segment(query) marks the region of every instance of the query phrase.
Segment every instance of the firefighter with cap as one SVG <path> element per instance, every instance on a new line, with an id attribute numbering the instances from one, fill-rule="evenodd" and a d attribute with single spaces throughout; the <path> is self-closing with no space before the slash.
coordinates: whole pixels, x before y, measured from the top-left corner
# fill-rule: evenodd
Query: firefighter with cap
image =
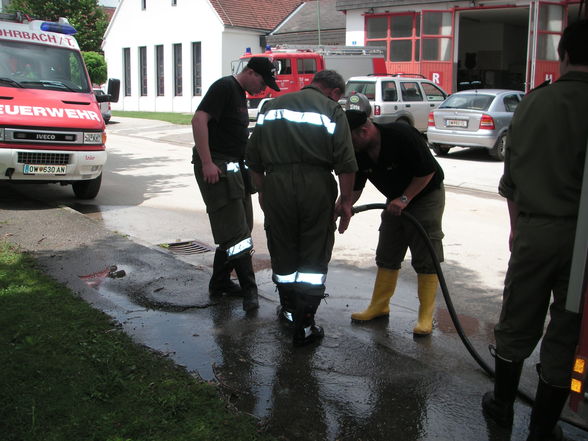
<path id="1" fill-rule="evenodd" d="M 252 261 L 253 242 L 251 236 L 253 217 L 251 195 L 254 191 L 244 162 L 249 122 L 245 92 L 255 95 L 261 92 L 268 86 L 279 92 L 275 79 L 275 67 L 267 57 L 252 57 L 243 71 L 235 75 L 222 77 L 212 84 L 199 105 L 192 120 L 192 126 L 195 143 L 193 154 L 194 173 L 208 213 L 214 240 L 217 245 L 213 263 L 213 271 L 209 286 L 209 294 L 213 296 L 242 294 L 244 311 L 258 309 L 258 293 Z M 233 268 L 237 274 L 239 285 L 231 281 L 230 276 Z"/>
<path id="2" fill-rule="evenodd" d="M 335 215 L 340 215 L 339 232 L 345 232 L 351 216 L 351 199 L 354 175 L 357 168 L 348 125 L 344 112 L 338 102 L 345 88 L 344 80 L 336 71 L 326 70 L 316 74 L 310 85 L 297 92 L 283 95 L 266 103 L 259 114 L 256 126 L 249 141 L 247 160 L 259 192 L 259 201 L 265 215 L 265 226 L 272 267 L 273 278 L 279 293 L 281 306 L 293 316 L 294 326 L 293 345 L 300 346 L 314 342 L 325 336 L 322 328 L 315 323 L 314 316 L 325 294 L 325 281 L 334 243 Z M 335 213 L 335 207 L 338 192 L 333 170 L 338 176 L 342 202 Z"/>
<path id="3" fill-rule="evenodd" d="M 387 199 L 387 208 L 382 212 L 376 256 L 377 274 L 370 303 L 364 311 L 352 313 L 351 318 L 356 322 L 365 322 L 389 315 L 389 302 L 394 293 L 401 265 L 407 251 L 410 247 L 412 259 L 411 263 L 417 274 L 417 292 L 419 301 L 418 318 L 412 333 L 416 336 L 426 336 L 431 334 L 438 280 L 434 262 L 427 245 L 414 226 L 401 215 L 404 210 L 417 219 L 426 231 L 435 250 L 437 259 L 443 262 L 442 233 L 442 216 L 445 204 L 444 175 L 440 166 L 433 157 L 426 142 L 418 131 L 409 125 L 402 123 L 376 124 L 369 119 L 367 113 L 356 108 L 361 107 L 362 99 L 357 99 L 355 110 L 352 106 L 346 112 L 350 127 L 359 170 L 356 176 L 353 197 L 354 203 L 358 200 L 368 179 Z"/>

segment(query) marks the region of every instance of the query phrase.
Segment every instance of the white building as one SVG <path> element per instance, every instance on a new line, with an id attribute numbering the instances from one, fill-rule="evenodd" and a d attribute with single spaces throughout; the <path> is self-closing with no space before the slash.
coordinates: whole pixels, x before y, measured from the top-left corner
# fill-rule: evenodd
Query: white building
<path id="1" fill-rule="evenodd" d="M 102 46 L 108 66 L 108 77 L 121 79 L 121 92 L 119 102 L 111 104 L 114 110 L 138 111 L 153 111 L 193 113 L 201 100 L 202 95 L 215 80 L 231 73 L 231 61 L 238 59 L 248 46 L 256 53 L 261 52 L 265 43 L 265 35 L 275 27 L 303 1 L 297 0 L 121 0 L 106 32 Z"/>

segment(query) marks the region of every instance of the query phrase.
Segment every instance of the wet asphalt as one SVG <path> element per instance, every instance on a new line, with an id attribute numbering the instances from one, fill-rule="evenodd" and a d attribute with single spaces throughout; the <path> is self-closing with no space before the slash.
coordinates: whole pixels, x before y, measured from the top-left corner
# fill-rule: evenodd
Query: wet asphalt
<path id="1" fill-rule="evenodd" d="M 173 360 L 206 381 L 216 382 L 229 404 L 240 411 L 254 415 L 266 430 L 282 440 L 396 440 L 400 441 L 433 440 L 525 440 L 530 412 L 529 406 L 517 400 L 512 431 L 499 428 L 484 419 L 480 406 L 482 394 L 492 387 L 492 382 L 463 347 L 439 295 L 433 335 L 425 338 L 413 338 L 412 329 L 416 315 L 415 280 L 400 280 L 392 301 L 390 317 L 362 325 L 351 323 L 350 312 L 365 308 L 365 294 L 372 291 L 374 272 L 340 265 L 330 265 L 326 291 L 331 294 L 317 311 L 317 322 L 325 328 L 325 337 L 321 344 L 300 348 L 292 348 L 290 327 L 276 319 L 277 297 L 270 277 L 269 262 L 254 258 L 261 298 L 259 311 L 246 314 L 241 310 L 241 299 L 228 297 L 211 299 L 207 291 L 213 252 L 201 253 L 187 262 L 166 249 L 138 243 L 105 228 L 99 223 L 71 209 L 24 198 L 17 188 L 0 182 L 0 236 L 34 255 L 42 269 L 96 307 L 111 315 L 136 342 L 148 346 Z M 478 318 L 462 316 L 462 324 L 472 342 L 487 362 L 492 364 L 485 348 L 492 339 L 492 324 Z M 521 387 L 533 396 L 536 380 L 532 358 L 526 365 Z M 565 434 L 572 440 L 588 440 L 587 433 L 563 423 Z"/>

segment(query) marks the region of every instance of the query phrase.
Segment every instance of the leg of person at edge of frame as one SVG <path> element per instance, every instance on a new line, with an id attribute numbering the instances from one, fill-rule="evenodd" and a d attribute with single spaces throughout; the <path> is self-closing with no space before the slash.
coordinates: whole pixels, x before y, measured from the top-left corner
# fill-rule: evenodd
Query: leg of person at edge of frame
<path id="1" fill-rule="evenodd" d="M 258 295 L 258 291 L 256 283 L 255 275 L 252 263 L 252 251 L 250 250 L 234 258 L 229 261 L 234 267 L 238 277 L 239 283 L 241 287 L 243 296 L 243 310 L 247 312 L 252 311 L 259 308 Z"/>
<path id="2" fill-rule="evenodd" d="M 324 332 L 321 326 L 316 325 L 314 318 L 321 301 L 325 296 L 324 291 L 324 287 L 314 287 L 310 288 L 303 286 L 307 284 L 297 283 L 298 287 L 295 288 L 295 299 L 296 305 L 293 317 L 294 325 L 293 346 L 304 346 L 316 342 L 324 337 Z"/>
<path id="3" fill-rule="evenodd" d="M 234 266 L 228 261 L 226 252 L 220 248 L 217 247 L 215 253 L 213 264 L 213 272 L 209 284 L 209 295 L 213 297 L 225 295 L 237 296 L 242 295 L 242 290 L 240 286 L 231 280 L 230 276 Z"/>
<path id="4" fill-rule="evenodd" d="M 537 369 L 539 376 L 539 381 L 532 410 L 527 441 L 559 441 L 565 439 L 561 428 L 557 423 L 569 394 L 569 387 L 556 386 L 548 383 L 543 377 L 541 373 L 541 366 L 537 364 Z"/>
<path id="5" fill-rule="evenodd" d="M 280 303 L 277 310 L 278 319 L 285 322 L 289 323 L 293 323 L 294 318 L 293 317 L 295 311 L 296 305 L 295 292 L 290 285 L 281 283 L 276 285 L 278 291 Z"/>
<path id="6" fill-rule="evenodd" d="M 482 405 L 484 415 L 492 419 L 499 425 L 503 427 L 509 427 L 512 425 L 514 414 L 513 408 L 517 393 L 524 361 L 514 361 L 505 359 L 496 353 L 496 349 L 492 344 L 489 351 L 495 360 L 495 371 L 494 390 L 488 392 L 483 396 Z"/>

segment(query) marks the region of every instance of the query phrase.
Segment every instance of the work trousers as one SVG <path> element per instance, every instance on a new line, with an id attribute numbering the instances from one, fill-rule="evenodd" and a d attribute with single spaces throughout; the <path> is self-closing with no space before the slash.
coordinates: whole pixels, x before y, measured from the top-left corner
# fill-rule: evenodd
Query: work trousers
<path id="1" fill-rule="evenodd" d="M 221 171 L 220 179 L 216 184 L 211 184 L 204 182 L 201 163 L 195 154 L 194 161 L 194 173 L 203 199 L 206 205 L 214 241 L 222 249 L 228 252 L 228 258 L 235 258 L 252 249 L 251 233 L 253 226 L 253 216 L 251 196 L 247 181 L 248 175 L 243 173 L 243 165 L 236 161 L 216 160 L 214 161 Z"/>
<path id="2" fill-rule="evenodd" d="M 314 296 L 322 296 L 324 292 L 324 283 L 334 243 L 335 222 L 334 217 L 334 208 L 337 195 L 337 185 L 332 173 L 327 168 L 302 164 L 295 164 L 269 168 L 266 172 L 263 191 L 264 200 L 265 227 L 269 252 L 270 252 L 274 282 L 291 286 L 296 292 L 304 292 Z"/>
<path id="3" fill-rule="evenodd" d="M 430 251 L 420 233 L 413 225 L 411 221 L 402 216 L 395 216 L 384 210 L 381 215 L 381 223 L 379 231 L 379 238 L 376 253 L 376 263 L 378 267 L 396 270 L 400 269 L 408 248 L 410 249 L 412 258 L 411 263 L 417 274 L 436 274 L 436 269 Z M 444 235 L 442 229 L 442 219 L 445 203 L 445 191 L 442 183 L 440 188 L 432 191 L 411 202 L 404 210 L 413 216 L 422 226 L 427 233 L 435 251 L 437 259 L 442 262 L 444 258 L 442 243 Z"/>
<path id="4" fill-rule="evenodd" d="M 506 276 L 502 308 L 499 322 L 495 327 L 496 349 L 499 356 L 508 360 L 521 361 L 530 356 L 543 334 L 545 321 L 548 309 L 550 310 L 550 320 L 542 342 L 540 351 L 541 375 L 546 382 L 554 386 L 569 387 L 573 359 L 578 339 L 580 326 L 580 315 L 565 310 L 576 225 L 576 219 L 545 217 L 520 214 L 516 225 L 513 246 Z M 554 299 L 550 307 L 552 293 Z"/>

